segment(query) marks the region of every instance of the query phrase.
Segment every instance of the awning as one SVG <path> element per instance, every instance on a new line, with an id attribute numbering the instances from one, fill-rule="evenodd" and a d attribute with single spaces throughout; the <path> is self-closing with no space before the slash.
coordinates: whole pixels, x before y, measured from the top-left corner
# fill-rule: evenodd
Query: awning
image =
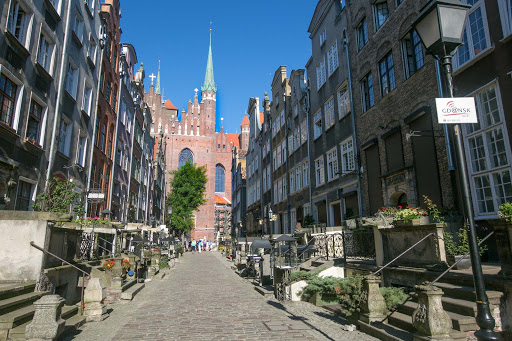
<path id="1" fill-rule="evenodd" d="M 282 241 L 287 242 L 291 242 L 295 241 L 295 239 L 288 235 L 284 234 L 272 240 L 275 241 L 280 242 Z"/>
<path id="2" fill-rule="evenodd" d="M 272 247 L 268 239 L 256 239 L 252 242 L 251 247 L 251 251 L 253 254 L 255 250 L 263 248 L 264 249 L 271 249 Z"/>

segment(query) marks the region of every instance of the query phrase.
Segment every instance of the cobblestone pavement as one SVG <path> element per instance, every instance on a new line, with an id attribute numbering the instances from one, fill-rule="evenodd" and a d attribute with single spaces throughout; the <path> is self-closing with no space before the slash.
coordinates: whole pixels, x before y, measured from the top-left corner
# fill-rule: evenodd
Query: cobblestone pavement
<path id="1" fill-rule="evenodd" d="M 164 279 L 147 283 L 145 288 L 131 302 L 114 304 L 109 318 L 101 322 L 89 323 L 74 335 L 68 336 L 65 340 L 87 341 L 106 340 L 222 340 L 351 340 L 367 341 L 376 339 L 358 331 L 350 332 L 343 330 L 343 321 L 324 310 L 304 302 L 287 302 L 282 304 L 276 300 L 265 298 L 257 293 L 252 286 L 229 269 L 229 264 L 216 252 L 204 252 L 200 254 L 187 254 Z"/>

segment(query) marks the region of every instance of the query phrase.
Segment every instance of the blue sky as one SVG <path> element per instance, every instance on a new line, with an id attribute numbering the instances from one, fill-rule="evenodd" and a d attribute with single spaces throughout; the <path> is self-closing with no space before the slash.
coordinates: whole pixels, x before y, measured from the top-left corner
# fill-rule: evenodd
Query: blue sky
<path id="1" fill-rule="evenodd" d="M 161 60 L 161 85 L 165 99 L 169 99 L 180 109 L 187 106 L 188 100 L 193 97 L 195 88 L 200 89 L 204 79 L 208 51 L 210 22 L 212 22 L 212 42 L 214 73 L 218 91 L 217 115 L 224 117 L 224 130 L 230 133 L 241 132 L 239 127 L 250 97 L 263 97 L 265 90 L 269 92 L 274 72 L 281 65 L 288 66 L 288 76 L 292 69 L 303 69 L 311 54 L 311 44 L 307 30 L 317 2 L 313 0 L 270 0 L 248 1 L 220 0 L 213 1 L 159 0 L 140 1 L 132 0 L 121 0 L 121 14 L 122 42 L 132 43 L 135 48 L 139 62 L 143 62 L 146 74 L 145 85 L 149 87 L 151 73 L 157 74 L 158 60 Z"/>

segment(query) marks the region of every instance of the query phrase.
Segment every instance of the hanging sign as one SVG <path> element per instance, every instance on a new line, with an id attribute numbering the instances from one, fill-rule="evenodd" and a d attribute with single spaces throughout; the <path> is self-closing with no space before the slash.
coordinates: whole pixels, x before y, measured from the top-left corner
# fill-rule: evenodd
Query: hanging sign
<path id="1" fill-rule="evenodd" d="M 436 98 L 436 103 L 438 118 L 438 122 L 441 124 L 476 123 L 478 122 L 476 108 L 475 104 L 474 97 L 462 97 L 460 98 Z"/>

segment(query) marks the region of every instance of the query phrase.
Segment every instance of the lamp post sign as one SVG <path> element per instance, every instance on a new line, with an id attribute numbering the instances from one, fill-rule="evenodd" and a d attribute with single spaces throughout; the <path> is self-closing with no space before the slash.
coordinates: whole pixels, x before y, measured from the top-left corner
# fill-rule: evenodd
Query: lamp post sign
<path id="1" fill-rule="evenodd" d="M 449 124 L 472 123 L 476 123 L 478 122 L 476 109 L 474 97 L 461 97 L 459 98 L 436 98 L 436 104 L 438 119 L 439 124 Z"/>

